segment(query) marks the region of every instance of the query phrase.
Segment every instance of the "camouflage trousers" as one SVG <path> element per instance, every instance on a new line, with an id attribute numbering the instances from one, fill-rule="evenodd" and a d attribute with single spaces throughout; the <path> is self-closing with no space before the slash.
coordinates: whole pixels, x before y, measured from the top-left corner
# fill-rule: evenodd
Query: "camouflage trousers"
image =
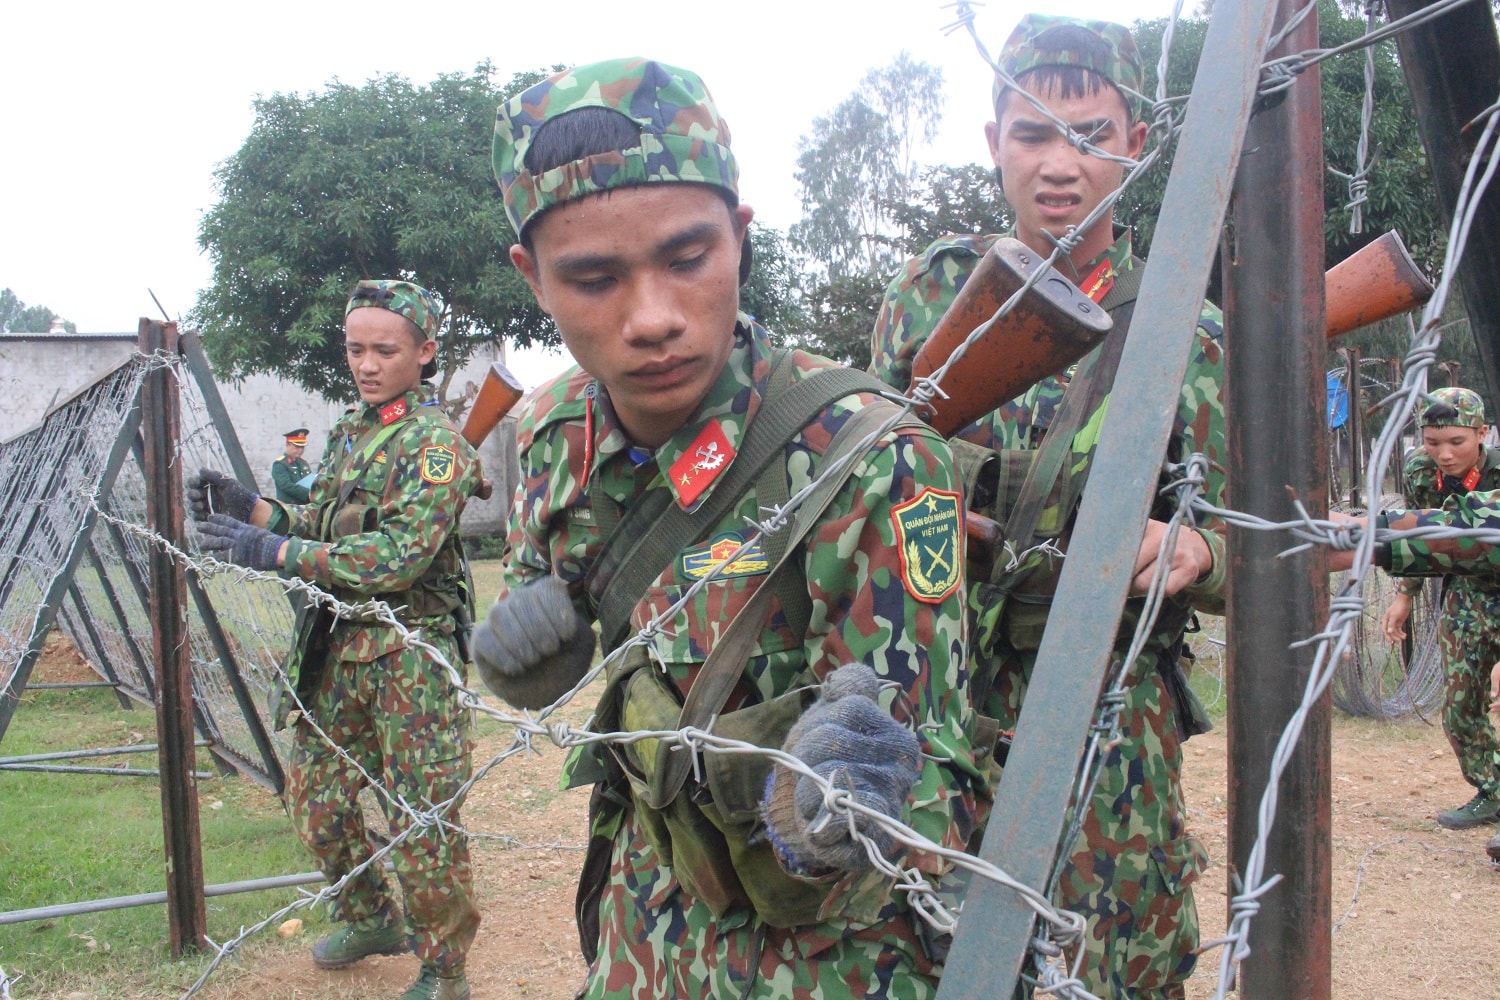
<path id="1" fill-rule="evenodd" d="M 717 919 L 707 906 L 682 891 L 670 869 L 660 863 L 630 812 L 614 842 L 609 881 L 601 897 L 599 953 L 578 996 L 592 1000 L 655 1000 L 662 998 L 734 1000 L 824 1000 L 830 998 L 901 1000 L 926 1000 L 937 995 L 937 973 L 921 941 L 909 911 L 895 903 L 885 906 L 877 923 L 863 925 L 834 921 L 789 929 L 768 927 L 746 909 L 732 910 Z"/>
<path id="2" fill-rule="evenodd" d="M 370 662 L 330 659 L 308 707 L 335 746 L 321 738 L 306 717 L 297 720 L 285 798 L 296 830 L 331 883 L 368 861 L 373 853 L 358 795 L 370 777 L 418 811 L 453 797 L 470 773 L 469 712 L 460 708 L 457 694 L 440 665 L 415 649 L 388 654 Z M 446 972 L 461 970 L 479 924 L 466 837 L 436 825 L 417 829 L 397 846 L 392 856 L 404 898 L 406 930 L 418 957 Z M 394 913 L 394 901 L 381 864 L 365 867 L 339 894 L 333 908 L 339 918 L 350 921 Z M 380 798 L 393 839 L 412 826 L 409 816 Z M 452 639 L 437 642 L 449 661 L 459 663 Z M 457 807 L 445 814 L 449 823 L 460 823 Z"/>
<path id="3" fill-rule="evenodd" d="M 1444 598 L 1439 634 L 1446 685 L 1442 724 L 1466 781 L 1488 797 L 1500 799 L 1500 744 L 1488 713 L 1490 668 L 1500 659 L 1500 596 L 1472 588 L 1467 580 L 1459 579 L 1450 584 Z"/>
<path id="4" fill-rule="evenodd" d="M 1135 662 L 1128 676 L 1118 739 L 1105 747 L 1096 788 L 1057 885 L 1053 900 L 1060 907 L 1080 913 L 1087 923 L 1079 975 L 1089 992 L 1109 1000 L 1170 1000 L 1180 995 L 1197 962 L 1198 916 L 1191 886 L 1209 862 L 1205 849 L 1186 831 L 1181 786 L 1182 751 L 1170 694 L 1156 667 L 1158 652 L 1150 647 Z M 1013 729 L 1035 660 L 1035 652 L 1012 652 L 1001 664 L 985 712 L 996 715 L 1004 729 Z"/>

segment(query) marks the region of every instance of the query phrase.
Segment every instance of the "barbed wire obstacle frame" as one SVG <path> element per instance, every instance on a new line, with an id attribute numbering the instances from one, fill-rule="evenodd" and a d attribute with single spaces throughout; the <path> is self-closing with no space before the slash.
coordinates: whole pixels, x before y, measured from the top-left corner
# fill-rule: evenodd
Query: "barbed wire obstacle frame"
<path id="1" fill-rule="evenodd" d="M 187 333 L 176 357 L 151 357 L 137 353 L 51 409 L 36 426 L 0 444 L 0 508 L 8 513 L 0 528 L 0 742 L 20 704 L 49 632 L 57 626 L 122 698 L 148 706 L 154 704 L 157 675 L 151 652 L 150 592 L 146 542 L 122 526 L 146 524 L 146 482 L 143 472 L 141 388 L 148 371 L 167 365 L 179 380 L 183 413 L 181 437 L 173 451 L 186 470 L 206 466 L 234 470 L 243 481 L 254 482 L 195 334 Z M 291 637 L 292 608 L 277 588 L 209 585 L 188 567 L 188 620 L 195 727 L 223 772 L 238 772 L 279 793 L 285 783 L 278 748 L 272 739 L 264 705 Z"/>

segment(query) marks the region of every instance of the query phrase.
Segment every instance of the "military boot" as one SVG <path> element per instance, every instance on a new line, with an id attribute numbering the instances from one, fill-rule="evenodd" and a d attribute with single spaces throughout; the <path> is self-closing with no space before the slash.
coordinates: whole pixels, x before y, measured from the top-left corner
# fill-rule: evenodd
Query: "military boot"
<path id="1" fill-rule="evenodd" d="M 461 970 L 449 976 L 441 976 L 436 966 L 424 963 L 417 979 L 402 995 L 400 1000 L 470 1000 L 471 993 L 469 985 L 464 974 Z"/>
<path id="2" fill-rule="evenodd" d="M 1496 863 L 1500 863 L 1500 830 L 1497 830 L 1496 834 L 1486 843 L 1486 852 L 1490 859 Z"/>
<path id="3" fill-rule="evenodd" d="M 1462 830 L 1488 824 L 1500 819 L 1500 799 L 1492 798 L 1480 791 L 1466 804 L 1455 809 L 1442 811 L 1436 817 L 1438 824 L 1447 830 Z"/>
<path id="4" fill-rule="evenodd" d="M 364 920 L 343 923 L 335 930 L 319 939 L 312 947 L 312 960 L 317 967 L 327 970 L 344 968 L 370 955 L 396 955 L 410 950 L 402 921 L 376 917 Z"/>

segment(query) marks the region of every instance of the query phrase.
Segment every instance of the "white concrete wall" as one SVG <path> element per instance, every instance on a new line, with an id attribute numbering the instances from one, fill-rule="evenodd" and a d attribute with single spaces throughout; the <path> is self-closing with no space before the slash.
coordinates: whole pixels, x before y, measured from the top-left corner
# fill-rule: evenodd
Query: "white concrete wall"
<path id="1" fill-rule="evenodd" d="M 0 440 L 9 439 L 42 421 L 47 411 L 124 361 L 136 350 L 135 333 L 58 335 L 38 334 L 0 334 Z M 219 383 L 219 391 L 260 489 L 271 491 L 270 465 L 284 449 L 283 432 L 302 426 L 310 428 L 306 459 L 315 466 L 322 456 L 328 431 L 346 408 L 273 376 L 253 375 L 238 383 Z M 514 419 L 506 419 L 480 450 L 486 477 L 495 482 L 495 493 L 489 501 L 470 500 L 463 518 L 464 536 L 502 534 L 517 476 Z M 481 350 L 468 366 L 455 376 L 449 393 L 456 395 L 469 383 L 480 383 L 492 360 L 503 360 L 503 345 Z"/>

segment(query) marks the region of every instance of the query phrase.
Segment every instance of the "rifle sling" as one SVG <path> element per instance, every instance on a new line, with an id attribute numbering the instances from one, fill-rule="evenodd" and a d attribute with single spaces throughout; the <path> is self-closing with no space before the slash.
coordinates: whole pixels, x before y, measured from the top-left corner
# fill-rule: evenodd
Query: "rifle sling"
<path id="1" fill-rule="evenodd" d="M 1046 498 L 1051 495 L 1066 460 L 1071 453 L 1073 438 L 1084 422 L 1110 392 L 1128 331 L 1144 270 L 1143 264 L 1137 260 L 1136 266 L 1117 275 L 1115 282 L 1100 304 L 1110 314 L 1114 324 L 1106 339 L 1085 358 L 1067 389 L 1024 480 L 1015 505 L 1005 527 L 1003 538 L 1022 548 L 1030 547 Z M 1086 467 L 1069 490 L 1068 507 L 1081 492 L 1089 471 Z"/>
<path id="2" fill-rule="evenodd" d="M 672 501 L 670 490 L 663 485 L 648 493 L 621 518 L 586 577 L 587 589 L 596 606 L 602 649 L 611 650 L 621 642 L 631 614 L 649 587 L 686 546 L 700 539 L 740 502 L 771 458 L 781 455 L 790 438 L 833 401 L 859 391 L 881 393 L 889 388 L 864 372 L 846 368 L 825 369 L 792 384 L 782 393 L 776 369 L 789 362 L 790 351 L 780 350 L 773 356 L 772 375 L 764 398 L 727 473 L 700 505 L 689 513 Z"/>

